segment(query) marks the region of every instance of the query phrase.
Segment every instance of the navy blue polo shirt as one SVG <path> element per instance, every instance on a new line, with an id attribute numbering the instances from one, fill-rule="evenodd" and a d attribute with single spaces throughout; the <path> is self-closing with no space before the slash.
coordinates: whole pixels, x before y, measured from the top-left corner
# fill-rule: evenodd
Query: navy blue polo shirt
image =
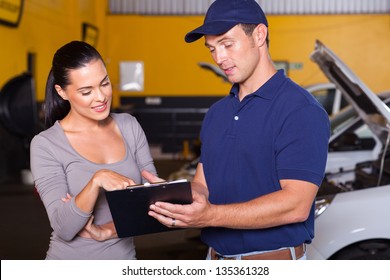
<path id="1" fill-rule="evenodd" d="M 204 119 L 201 131 L 201 161 L 209 191 L 210 202 L 214 204 L 227 204 L 248 201 L 257 197 L 280 190 L 280 179 L 295 179 L 311 182 L 319 186 L 323 180 L 327 156 L 330 129 L 328 116 L 326 112 L 312 95 L 285 76 L 284 71 L 280 70 L 255 92 L 247 96 L 240 102 L 238 96 L 239 88 L 237 84 L 233 85 L 229 96 L 223 98 L 211 106 Z M 242 230 L 222 228 L 205 228 L 202 232 L 202 240 L 221 254 L 230 255 L 256 251 L 271 250 L 310 242 L 314 236 L 314 203 L 310 216 L 306 222 L 291 224 L 268 229 L 250 230 Z"/>

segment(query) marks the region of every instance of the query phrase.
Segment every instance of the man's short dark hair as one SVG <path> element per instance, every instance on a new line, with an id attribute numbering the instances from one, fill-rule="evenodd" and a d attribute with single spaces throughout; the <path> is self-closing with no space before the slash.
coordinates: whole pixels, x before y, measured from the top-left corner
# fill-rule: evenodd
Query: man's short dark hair
<path id="1" fill-rule="evenodd" d="M 242 23 L 240 24 L 243 30 L 247 36 L 251 36 L 253 32 L 257 25 L 258 24 L 246 24 Z M 268 48 L 269 46 L 269 33 L 267 29 L 267 33 L 266 42 Z"/>

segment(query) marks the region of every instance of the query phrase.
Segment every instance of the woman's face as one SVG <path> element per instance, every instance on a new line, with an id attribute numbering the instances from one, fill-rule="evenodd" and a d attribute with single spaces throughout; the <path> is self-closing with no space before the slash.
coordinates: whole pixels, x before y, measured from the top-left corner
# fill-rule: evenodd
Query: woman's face
<path id="1" fill-rule="evenodd" d="M 103 120 L 109 116 L 112 99 L 112 87 L 105 67 L 102 61 L 100 60 L 93 60 L 84 66 L 78 69 L 68 70 L 70 84 L 66 88 L 62 88 L 57 85 L 55 86 L 57 91 L 63 99 L 68 100 L 70 103 L 71 108 L 69 114 L 72 117 L 80 117 L 95 120 Z"/>

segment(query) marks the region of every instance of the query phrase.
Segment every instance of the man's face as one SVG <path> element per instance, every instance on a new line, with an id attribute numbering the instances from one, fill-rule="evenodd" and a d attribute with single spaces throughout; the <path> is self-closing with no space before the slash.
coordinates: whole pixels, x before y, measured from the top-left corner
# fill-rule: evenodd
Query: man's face
<path id="1" fill-rule="evenodd" d="M 221 35 L 205 35 L 205 45 L 210 50 L 212 57 L 215 62 L 226 75 L 231 83 L 243 83 L 252 76 L 258 64 L 260 57 L 258 47 L 255 42 L 253 36 L 247 36 L 240 25 L 237 25 L 227 32 Z"/>

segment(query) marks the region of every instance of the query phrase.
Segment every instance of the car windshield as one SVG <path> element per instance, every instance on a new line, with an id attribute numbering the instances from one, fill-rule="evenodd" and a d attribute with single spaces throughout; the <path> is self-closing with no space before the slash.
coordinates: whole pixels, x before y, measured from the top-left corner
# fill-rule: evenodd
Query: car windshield
<path id="1" fill-rule="evenodd" d="M 333 116 L 330 118 L 331 128 L 331 135 L 333 135 L 340 131 L 344 130 L 344 128 L 349 126 L 352 122 L 355 122 L 358 117 L 356 111 L 351 107 L 353 106 L 348 106 L 342 110 L 337 114 Z"/>

